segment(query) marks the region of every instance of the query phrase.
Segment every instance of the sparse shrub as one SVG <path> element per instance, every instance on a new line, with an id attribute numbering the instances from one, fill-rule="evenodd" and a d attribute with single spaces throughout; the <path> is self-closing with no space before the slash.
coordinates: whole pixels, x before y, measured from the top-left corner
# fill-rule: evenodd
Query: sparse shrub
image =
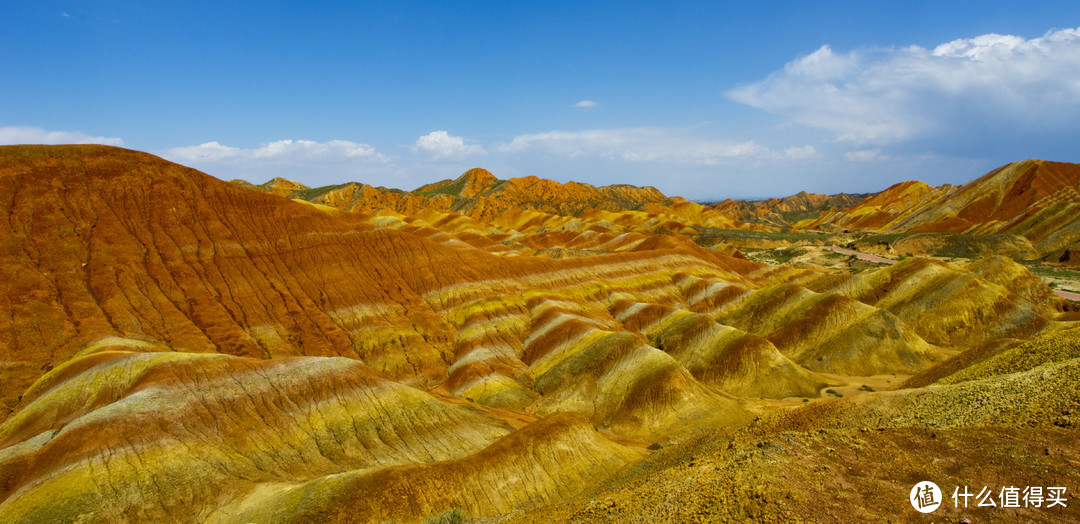
<path id="1" fill-rule="evenodd" d="M 656 442 L 654 442 L 647 447 L 647 449 L 654 451 L 658 450 L 663 448 L 663 447 L 660 443 Z"/>
<path id="2" fill-rule="evenodd" d="M 843 397 L 843 394 L 840 393 L 832 389 L 828 389 L 824 392 L 838 398 Z"/>
<path id="3" fill-rule="evenodd" d="M 805 253 L 805 249 L 793 247 L 786 247 L 773 251 L 773 259 L 779 264 L 783 264 L 788 262 L 792 259 Z"/>
<path id="4" fill-rule="evenodd" d="M 809 399 L 807 398 L 803 398 L 802 401 L 804 403 L 808 403 L 809 401 Z"/>
<path id="5" fill-rule="evenodd" d="M 875 390 L 871 387 L 867 385 L 863 385 L 858 389 L 861 391 L 874 392 Z"/>
<path id="6" fill-rule="evenodd" d="M 464 524 L 466 521 L 466 516 L 463 510 L 455 507 L 445 511 L 437 516 L 428 517 L 425 521 L 425 524 Z"/>

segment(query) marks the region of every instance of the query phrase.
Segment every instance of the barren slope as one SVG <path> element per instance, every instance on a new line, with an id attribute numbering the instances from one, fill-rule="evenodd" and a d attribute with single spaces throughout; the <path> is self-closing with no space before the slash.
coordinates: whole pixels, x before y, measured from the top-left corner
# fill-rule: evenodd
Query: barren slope
<path id="1" fill-rule="evenodd" d="M 870 229 L 894 232 L 939 232 L 981 234 L 1010 234 L 1028 239 L 1040 255 L 1053 255 L 1055 260 L 1069 261 L 1067 255 L 1080 241 L 1080 165 L 1031 159 L 1006 165 L 957 188 L 949 185 L 933 188 L 921 182 L 906 182 L 897 184 L 851 208 L 800 222 L 798 226 L 810 228 L 832 227 L 846 229 Z"/>
<path id="2" fill-rule="evenodd" d="M 941 453 L 976 450 L 994 432 L 1029 440 L 994 454 L 1027 476 L 1046 464 L 1026 459 L 1037 441 L 1075 451 L 1073 435 L 1050 428 L 1076 404 L 1074 349 L 1055 350 L 1077 333 L 1062 302 L 1024 267 L 1000 257 L 955 264 L 915 259 L 852 276 L 790 265 L 766 266 L 703 248 L 676 231 L 727 219 L 704 207 L 623 185 L 604 188 L 531 179 L 500 181 L 480 170 L 409 193 L 360 187 L 319 188 L 300 201 L 272 196 L 290 184 L 279 180 L 258 189 L 231 184 L 146 154 L 103 146 L 0 147 L 0 201 L 9 212 L 0 233 L 0 390 L 0 520 L 18 522 L 89 520 L 417 522 L 456 507 L 475 517 L 493 517 L 553 504 L 535 519 L 597 516 L 594 506 L 566 505 L 577 497 L 610 496 L 630 509 L 614 517 L 689 516 L 713 503 L 727 518 L 813 516 L 812 480 L 827 478 L 817 466 L 846 467 L 862 460 L 829 453 L 861 428 L 881 429 L 853 446 L 872 446 L 876 479 L 904 470 L 888 459 L 891 445 L 921 461 L 939 449 L 920 435 L 927 426 L 953 428 Z M 943 377 L 955 385 L 872 393 L 859 383 L 892 384 L 893 374 Z M 792 474 L 793 504 L 768 510 L 779 492 L 739 484 L 755 475 L 767 480 Z M 754 452 L 775 437 L 794 444 L 767 456 Z M 642 494 L 657 485 L 675 490 L 664 502 Z M 830 386 L 852 394 L 836 401 L 821 397 Z M 840 476 L 860 490 L 879 481 Z M 880 498 L 841 498 L 843 509 Z M 707 471 L 687 454 L 710 454 Z M 373 214 L 345 211 L 364 205 L 380 206 Z M 832 515 L 875 516 L 841 509 Z M 1017 423 L 1037 430 L 1002 430 Z"/>

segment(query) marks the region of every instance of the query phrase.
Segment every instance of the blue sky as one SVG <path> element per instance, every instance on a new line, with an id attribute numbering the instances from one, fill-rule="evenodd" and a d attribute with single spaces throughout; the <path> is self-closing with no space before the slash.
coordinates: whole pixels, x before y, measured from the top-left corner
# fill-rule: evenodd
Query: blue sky
<path id="1" fill-rule="evenodd" d="M 668 194 L 697 199 L 782 196 L 804 190 L 828 193 L 878 191 L 899 180 L 963 183 L 1007 162 L 1033 157 L 1080 163 L 1080 3 L 1072 2 L 528 2 L 266 2 L 62 1 L 9 2 L 0 23 L 0 143 L 101 142 L 150 152 L 226 179 L 239 177 L 258 182 L 280 175 L 314 186 L 353 180 L 407 190 L 481 165 L 501 178 L 533 175 L 565 181 L 654 185 Z"/>

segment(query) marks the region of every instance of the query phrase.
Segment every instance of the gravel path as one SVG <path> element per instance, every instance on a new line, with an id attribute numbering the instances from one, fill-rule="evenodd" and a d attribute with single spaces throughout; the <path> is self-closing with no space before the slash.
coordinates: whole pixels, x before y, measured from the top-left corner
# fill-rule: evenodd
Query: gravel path
<path id="1" fill-rule="evenodd" d="M 1065 291 L 1057 290 L 1053 290 L 1056 294 L 1066 299 L 1073 301 L 1080 301 L 1080 294 Z"/>

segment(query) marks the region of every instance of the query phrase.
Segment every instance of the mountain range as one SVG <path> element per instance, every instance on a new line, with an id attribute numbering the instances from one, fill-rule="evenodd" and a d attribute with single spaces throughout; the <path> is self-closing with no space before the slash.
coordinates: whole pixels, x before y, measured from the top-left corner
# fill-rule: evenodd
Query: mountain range
<path id="1" fill-rule="evenodd" d="M 750 261 L 739 250 L 706 240 L 721 231 L 786 238 L 792 226 L 808 230 L 1018 235 L 1048 253 L 1076 248 L 1073 213 L 1080 166 L 1039 161 L 1014 163 L 958 188 L 900 185 L 868 198 L 802 196 L 756 204 L 701 205 L 648 188 L 561 183 L 531 177 L 501 180 L 481 169 L 406 192 L 354 183 L 313 189 L 279 178 L 261 185 L 225 181 L 148 154 L 110 146 L 0 146 L 0 202 L 8 211 L 0 231 L 0 413 L 0 518 L 8 523 L 101 520 L 252 522 L 401 522 L 480 517 L 508 521 L 867 520 L 889 515 L 916 517 L 907 498 L 912 484 L 930 478 L 945 486 L 998 482 L 1078 486 L 1075 414 L 1080 407 L 1080 312 L 1014 258 L 990 255 L 959 260 L 917 257 L 860 271 Z M 1080 518 L 1080 505 L 993 513 L 994 509 L 942 507 L 944 515 L 1048 521 Z"/>

